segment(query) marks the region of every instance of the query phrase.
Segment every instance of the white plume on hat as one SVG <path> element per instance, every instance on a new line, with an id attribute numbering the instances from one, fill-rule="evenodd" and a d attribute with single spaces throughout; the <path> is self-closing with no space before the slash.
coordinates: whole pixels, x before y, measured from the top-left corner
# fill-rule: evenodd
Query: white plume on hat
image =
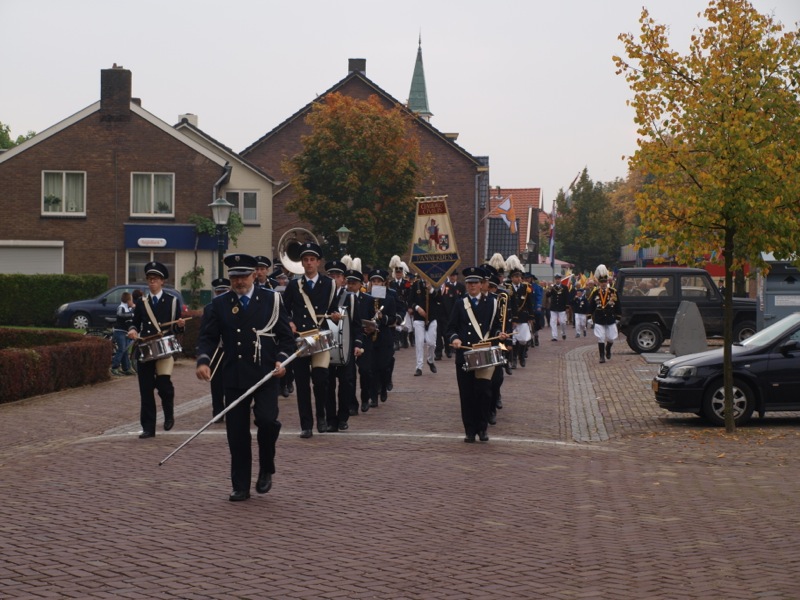
<path id="1" fill-rule="evenodd" d="M 515 255 L 510 255 L 506 261 L 506 266 L 509 271 L 517 270 L 522 271 L 523 267 L 521 262 L 519 258 Z"/>
<path id="2" fill-rule="evenodd" d="M 506 270 L 506 262 L 500 253 L 493 254 L 488 263 L 498 271 L 498 272 Z"/>
<path id="3" fill-rule="evenodd" d="M 409 268 L 407 264 L 403 261 L 402 260 L 399 266 L 403 269 L 404 274 L 408 274 L 409 272 Z"/>
<path id="4" fill-rule="evenodd" d="M 400 257 L 397 255 L 393 255 L 390 260 L 389 263 L 389 270 L 392 271 L 396 268 L 400 268 L 403 264 Z"/>
<path id="5" fill-rule="evenodd" d="M 351 255 L 345 255 L 341 258 L 341 262 L 348 268 L 346 269 L 352 269 L 352 261 L 353 261 L 352 257 L 349 256 Z"/>
<path id="6" fill-rule="evenodd" d="M 357 258 L 352 258 L 351 263 L 352 266 L 350 268 L 357 271 L 362 272 L 362 266 L 361 259 L 356 257 Z"/>
<path id="7" fill-rule="evenodd" d="M 595 271 L 595 277 L 599 279 L 599 278 L 603 277 L 606 278 L 610 275 L 609 274 L 607 267 L 603 264 L 599 264 L 601 265 L 598 265 Z"/>

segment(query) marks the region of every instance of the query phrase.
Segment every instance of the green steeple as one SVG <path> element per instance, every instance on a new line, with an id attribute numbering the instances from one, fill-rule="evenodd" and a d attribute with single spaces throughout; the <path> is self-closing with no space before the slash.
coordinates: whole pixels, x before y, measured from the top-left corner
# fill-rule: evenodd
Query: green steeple
<path id="1" fill-rule="evenodd" d="M 429 121 L 432 114 L 429 109 L 426 88 L 421 47 L 421 34 L 420 34 L 418 51 L 408 100 L 408 108 L 425 120 Z"/>

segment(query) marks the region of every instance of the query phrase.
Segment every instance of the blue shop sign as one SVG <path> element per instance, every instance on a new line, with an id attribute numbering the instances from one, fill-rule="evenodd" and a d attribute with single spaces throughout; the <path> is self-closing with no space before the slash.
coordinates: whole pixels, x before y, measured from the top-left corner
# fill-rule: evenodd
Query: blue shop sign
<path id="1" fill-rule="evenodd" d="M 194 250 L 196 241 L 198 250 L 217 250 L 217 237 L 203 234 L 197 236 L 195 226 L 191 224 L 125 224 L 125 249 L 148 248 L 162 248 L 174 250 Z M 227 234 L 224 246 L 227 247 Z"/>

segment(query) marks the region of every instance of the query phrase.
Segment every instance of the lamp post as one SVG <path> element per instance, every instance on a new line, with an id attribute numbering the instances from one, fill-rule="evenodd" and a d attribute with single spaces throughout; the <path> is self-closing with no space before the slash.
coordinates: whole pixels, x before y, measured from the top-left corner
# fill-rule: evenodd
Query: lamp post
<path id="1" fill-rule="evenodd" d="M 218 277 L 222 277 L 223 273 L 223 260 L 225 248 L 225 232 L 231 212 L 234 206 L 222 197 L 218 197 L 208 206 L 211 208 L 213 220 L 216 226 L 216 230 L 218 245 Z"/>
<path id="2" fill-rule="evenodd" d="M 343 226 L 336 231 L 339 241 L 340 246 L 339 250 L 342 255 L 346 254 L 347 245 L 349 237 L 352 232 L 343 225 Z"/>
<path id="3" fill-rule="evenodd" d="M 527 256 L 528 269 L 530 272 L 531 266 L 535 262 L 531 259 L 536 257 L 536 263 L 538 263 L 538 256 L 536 256 L 536 250 L 537 244 L 530 238 L 526 244 Z"/>

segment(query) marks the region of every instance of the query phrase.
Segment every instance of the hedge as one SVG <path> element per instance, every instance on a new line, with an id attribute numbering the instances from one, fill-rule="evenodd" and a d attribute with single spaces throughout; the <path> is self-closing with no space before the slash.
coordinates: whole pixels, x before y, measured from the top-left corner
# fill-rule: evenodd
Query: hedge
<path id="1" fill-rule="evenodd" d="M 0 325 L 6 326 L 39 327 L 49 327 L 55 324 L 55 313 L 59 306 L 67 302 L 96 297 L 108 289 L 108 275 L 38 275 L 0 274 Z"/>

